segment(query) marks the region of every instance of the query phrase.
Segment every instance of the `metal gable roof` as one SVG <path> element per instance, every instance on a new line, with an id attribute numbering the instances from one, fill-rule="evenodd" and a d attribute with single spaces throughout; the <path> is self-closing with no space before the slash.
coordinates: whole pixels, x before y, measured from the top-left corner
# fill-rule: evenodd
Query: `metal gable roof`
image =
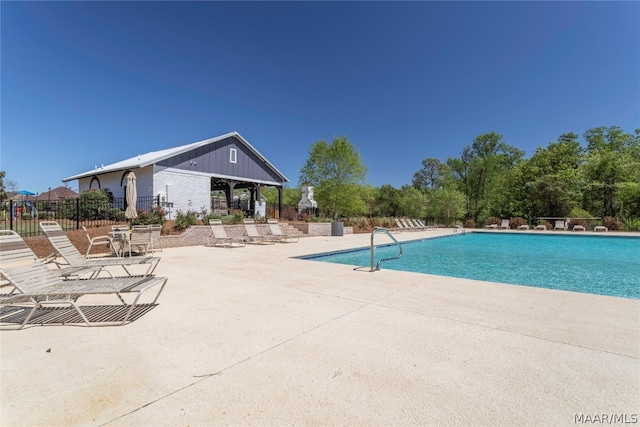
<path id="1" fill-rule="evenodd" d="M 240 141 L 246 146 L 271 169 L 282 178 L 284 182 L 290 181 L 257 150 L 237 132 L 235 131 L 220 136 L 188 144 L 172 148 L 147 153 L 114 163 L 95 168 L 95 169 L 65 178 L 61 181 L 66 182 L 91 176 L 123 170 L 145 167 L 186 152 L 230 137 L 234 137 Z"/>

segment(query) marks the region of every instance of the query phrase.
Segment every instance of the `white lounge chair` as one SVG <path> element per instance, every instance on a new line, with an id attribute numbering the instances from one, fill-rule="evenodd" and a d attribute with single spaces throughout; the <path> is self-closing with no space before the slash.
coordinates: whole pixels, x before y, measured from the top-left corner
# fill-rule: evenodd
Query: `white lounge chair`
<path id="1" fill-rule="evenodd" d="M 29 246 L 25 242 L 19 234 L 12 230 L 0 230 L 0 265 L 30 265 L 38 261 L 45 263 L 49 262 L 50 257 L 40 260 Z M 77 277 L 94 278 L 99 276 L 103 268 L 102 266 L 84 267 L 86 266 L 80 266 L 76 267 L 68 267 L 63 270 L 54 270 L 62 277 Z M 109 271 L 104 272 L 111 277 L 114 277 Z"/>
<path id="2" fill-rule="evenodd" d="M 267 235 L 261 235 L 258 231 L 255 225 L 255 222 L 252 218 L 243 220 L 246 232 L 247 238 L 248 243 L 261 244 L 274 244 L 275 242 L 274 237 Z"/>
<path id="3" fill-rule="evenodd" d="M 556 220 L 555 223 L 554 230 L 558 230 L 560 229 L 565 231 L 568 229 L 564 220 Z"/>
<path id="4" fill-rule="evenodd" d="M 510 227 L 510 220 L 508 219 L 503 219 L 501 225 L 497 228 L 502 229 L 509 229 Z"/>
<path id="5" fill-rule="evenodd" d="M 485 229 L 498 229 L 498 224 L 492 224 L 494 223 L 486 225 L 485 224 Z"/>
<path id="6" fill-rule="evenodd" d="M 601 231 L 608 232 L 608 228 L 605 226 L 599 225 L 594 227 L 594 231 L 599 232 L 597 231 Z"/>
<path id="7" fill-rule="evenodd" d="M 221 220 L 219 219 L 210 219 L 209 223 L 211 230 L 211 235 L 207 239 L 207 246 L 221 246 L 227 248 L 241 247 L 246 246 L 246 241 L 242 238 L 238 238 L 230 237 L 227 235 Z"/>
<path id="8" fill-rule="evenodd" d="M 63 258 L 66 263 L 64 265 L 72 267 L 94 268 L 98 266 L 108 267 L 109 266 L 120 266 L 129 274 L 131 274 L 127 268 L 134 265 L 148 266 L 145 275 L 151 275 L 159 263 L 160 258 L 147 256 L 141 257 L 129 257 L 125 258 L 111 257 L 106 257 L 85 259 L 82 255 L 71 242 L 64 231 L 56 221 L 42 221 L 39 225 L 53 246 L 59 256 Z M 55 262 L 58 267 L 63 268 L 62 264 Z M 67 271 L 65 267 L 62 272 Z"/>
<path id="9" fill-rule="evenodd" d="M 395 230 L 398 231 L 404 231 L 408 230 L 407 226 L 402 222 L 401 222 L 399 218 L 394 218 L 395 226 Z"/>
<path id="10" fill-rule="evenodd" d="M 573 231 L 585 231 L 585 227 L 581 225 L 577 224 L 573 226 Z"/>
<path id="11" fill-rule="evenodd" d="M 268 219 L 267 222 L 270 228 L 270 232 L 273 237 L 277 242 L 286 243 L 291 243 L 298 242 L 299 238 L 299 235 L 291 235 L 283 233 L 277 220 L 275 219 Z"/>
<path id="12" fill-rule="evenodd" d="M 26 244 L 20 236 L 8 229 L 0 233 L 0 278 L 14 289 L 9 293 L 0 295 L 0 307 L 6 314 L 0 320 L 3 329 L 20 329 L 29 324 L 31 318 L 38 324 L 57 324 L 84 323 L 89 326 L 123 325 L 132 319 L 132 315 L 143 293 L 155 286 L 161 287 L 150 305 L 155 305 L 167 281 L 167 278 L 151 276 L 134 276 L 110 278 L 66 279 L 60 275 L 59 271 L 46 266 L 39 261 L 29 263 L 19 257 L 14 257 L 16 249 L 24 251 Z M 113 306 L 107 306 L 107 310 L 98 310 L 94 304 L 85 310 L 78 303 L 78 299 L 87 295 L 116 295 L 120 302 L 114 310 Z M 137 294 L 131 304 L 125 301 L 124 294 Z"/>

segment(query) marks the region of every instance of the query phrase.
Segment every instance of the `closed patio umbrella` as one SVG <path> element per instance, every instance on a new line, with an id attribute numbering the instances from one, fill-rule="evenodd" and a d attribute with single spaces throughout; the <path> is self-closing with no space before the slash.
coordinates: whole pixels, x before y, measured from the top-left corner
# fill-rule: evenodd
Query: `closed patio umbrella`
<path id="1" fill-rule="evenodd" d="M 137 199 L 136 178 L 135 174 L 133 172 L 129 172 L 127 176 L 126 197 L 127 207 L 125 211 L 125 217 L 129 219 L 134 219 L 138 217 L 136 206 Z"/>

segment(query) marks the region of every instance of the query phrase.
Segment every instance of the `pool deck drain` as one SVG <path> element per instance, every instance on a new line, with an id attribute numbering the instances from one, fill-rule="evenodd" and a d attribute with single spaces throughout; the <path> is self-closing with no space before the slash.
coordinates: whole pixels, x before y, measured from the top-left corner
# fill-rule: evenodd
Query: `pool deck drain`
<path id="1" fill-rule="evenodd" d="M 308 237 L 296 243 L 233 249 L 189 247 L 164 250 L 157 274 L 170 277 L 158 306 L 125 327 L 92 328 L 69 326 L 33 327 L 20 331 L 3 331 L 0 335 L 0 426 L 105 425 L 114 426 L 231 425 L 576 425 L 576 421 L 595 414 L 636 417 L 640 407 L 640 300 L 627 299 L 386 270 L 371 273 L 346 266 L 291 258 L 302 255 L 369 245 L 369 235 L 348 235 L 341 237 Z M 445 234 L 452 230 L 395 233 L 399 241 Z"/>

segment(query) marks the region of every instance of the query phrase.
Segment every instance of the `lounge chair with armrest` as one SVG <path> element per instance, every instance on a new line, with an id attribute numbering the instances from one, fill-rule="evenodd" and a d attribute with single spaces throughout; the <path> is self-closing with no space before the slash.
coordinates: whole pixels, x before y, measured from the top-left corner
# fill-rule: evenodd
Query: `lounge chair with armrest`
<path id="1" fill-rule="evenodd" d="M 63 258 L 66 264 L 55 263 L 62 269 L 63 265 L 74 267 L 94 268 L 98 266 L 106 267 L 113 266 L 120 266 L 130 275 L 129 267 L 136 265 L 147 266 L 144 275 L 152 275 L 161 258 L 148 256 L 120 258 L 116 257 L 106 257 L 85 259 L 77 249 L 71 242 L 64 231 L 56 221 L 41 221 L 40 226 L 59 256 Z M 63 272 L 68 269 L 64 268 Z"/>
<path id="2" fill-rule="evenodd" d="M 283 233 L 277 220 L 275 219 L 268 219 L 267 223 L 268 223 L 270 230 L 270 234 L 277 242 L 286 243 L 291 243 L 298 242 L 300 236 L 296 235 L 291 235 Z"/>
<path id="3" fill-rule="evenodd" d="M 246 242 L 244 238 L 239 238 L 229 237 L 226 233 L 226 231 L 220 219 L 210 219 L 209 223 L 211 230 L 211 234 L 207 238 L 207 246 L 221 246 L 226 248 L 230 248 L 241 247 L 246 246 Z"/>
<path id="4" fill-rule="evenodd" d="M 30 262 L 24 258 L 28 255 L 25 251 L 26 244 L 20 236 L 9 230 L 4 230 L 0 235 L 0 279 L 12 287 L 11 292 L 0 294 L 0 307 L 6 314 L 0 320 L 3 325 L 1 329 L 20 329 L 28 325 L 32 317 L 37 324 L 57 324 L 84 323 L 89 326 L 123 325 L 130 321 L 135 308 L 140 306 L 140 297 L 149 289 L 156 286 L 160 287 L 151 305 L 155 305 L 167 281 L 167 278 L 152 276 L 137 276 L 79 279 L 66 279 L 60 275 L 60 271 L 48 267 L 37 260 Z M 106 316 L 103 310 L 98 317 L 96 306 L 82 307 L 77 303 L 80 298 L 88 295 L 116 295 L 120 302 L 114 310 L 110 307 Z M 131 303 L 127 303 L 124 296 L 128 294 L 137 294 Z M 20 321 L 12 322 L 16 317 Z M 117 313 L 117 320 L 112 316 Z"/>
<path id="5" fill-rule="evenodd" d="M 255 222 L 252 218 L 243 220 L 246 232 L 247 238 L 248 243 L 259 244 L 273 244 L 277 241 L 272 237 L 274 236 L 260 234 L 256 227 Z"/>

